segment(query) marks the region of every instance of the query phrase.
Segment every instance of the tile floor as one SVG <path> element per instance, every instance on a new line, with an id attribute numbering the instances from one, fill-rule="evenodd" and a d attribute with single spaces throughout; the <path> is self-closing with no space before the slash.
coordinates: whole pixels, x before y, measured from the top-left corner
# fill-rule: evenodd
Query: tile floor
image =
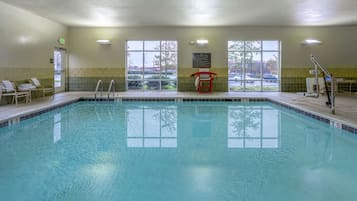
<path id="1" fill-rule="evenodd" d="M 357 96 L 347 96 L 340 95 L 336 96 L 336 114 L 332 115 L 330 110 L 325 104 L 327 99 L 325 95 L 318 98 L 306 97 L 302 95 L 294 93 L 268 92 L 230 92 L 214 93 L 200 94 L 192 92 L 119 92 L 113 97 L 120 98 L 200 98 L 265 98 L 303 110 L 332 120 L 338 122 L 357 128 Z M 29 104 L 20 103 L 19 105 L 4 105 L 0 106 L 0 124 L 11 119 L 27 115 L 39 111 L 49 109 L 49 108 L 77 100 L 82 97 L 85 98 L 94 98 L 93 92 L 67 92 L 54 95 L 53 97 L 47 97 L 35 99 Z M 103 98 L 107 98 L 107 94 L 103 94 Z"/>

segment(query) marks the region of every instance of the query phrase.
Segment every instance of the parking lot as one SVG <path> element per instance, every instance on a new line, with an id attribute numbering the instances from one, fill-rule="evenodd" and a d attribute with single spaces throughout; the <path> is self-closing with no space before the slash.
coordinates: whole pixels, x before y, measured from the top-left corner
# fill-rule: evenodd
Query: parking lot
<path id="1" fill-rule="evenodd" d="M 228 82 L 229 90 L 232 91 L 278 91 L 279 89 L 279 82 L 278 80 L 273 82 L 269 80 L 247 80 L 243 81 L 239 80 L 229 80 Z"/>

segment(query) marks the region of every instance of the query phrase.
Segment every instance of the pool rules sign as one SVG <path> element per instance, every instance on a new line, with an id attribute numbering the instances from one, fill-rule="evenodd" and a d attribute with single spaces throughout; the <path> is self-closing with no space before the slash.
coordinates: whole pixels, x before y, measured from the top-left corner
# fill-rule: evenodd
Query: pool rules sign
<path id="1" fill-rule="evenodd" d="M 211 53 L 193 53 L 193 58 L 192 56 L 193 64 L 193 68 L 210 68 L 211 66 Z"/>

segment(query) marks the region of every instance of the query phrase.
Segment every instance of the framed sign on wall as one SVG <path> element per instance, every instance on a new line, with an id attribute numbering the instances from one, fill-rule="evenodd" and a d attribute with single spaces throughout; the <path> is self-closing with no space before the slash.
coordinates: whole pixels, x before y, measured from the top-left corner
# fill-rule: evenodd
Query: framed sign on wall
<path id="1" fill-rule="evenodd" d="M 192 67 L 195 68 L 211 68 L 211 53 L 193 53 L 192 60 L 193 60 L 193 64 Z"/>

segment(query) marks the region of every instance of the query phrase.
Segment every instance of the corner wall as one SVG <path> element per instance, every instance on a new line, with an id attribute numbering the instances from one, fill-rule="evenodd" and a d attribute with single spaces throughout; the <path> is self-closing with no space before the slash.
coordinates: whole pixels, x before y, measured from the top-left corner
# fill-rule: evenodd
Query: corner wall
<path id="1" fill-rule="evenodd" d="M 14 7 L 4 3 L 0 2 L 0 74 L 0 80 L 8 79 L 20 83 L 28 81 L 32 77 L 36 77 L 41 80 L 41 84 L 53 86 L 54 67 L 50 62 L 50 58 L 53 58 L 54 47 L 58 46 L 57 41 L 58 37 L 67 37 L 67 27 L 31 13 L 27 11 Z"/>

